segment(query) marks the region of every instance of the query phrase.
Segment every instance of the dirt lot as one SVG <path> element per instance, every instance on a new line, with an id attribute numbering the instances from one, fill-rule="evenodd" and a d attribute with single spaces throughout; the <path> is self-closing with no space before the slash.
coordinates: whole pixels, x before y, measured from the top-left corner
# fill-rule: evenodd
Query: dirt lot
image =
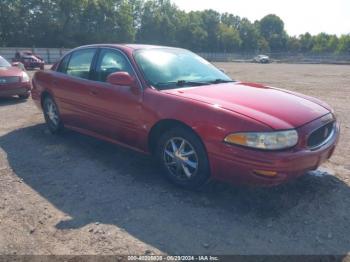
<path id="1" fill-rule="evenodd" d="M 260 82 L 297 91 L 323 99 L 334 107 L 342 124 L 342 136 L 337 150 L 332 159 L 323 166 L 323 171 L 310 174 L 288 184 L 272 188 L 257 188 L 235 187 L 219 183 L 214 183 L 201 192 L 191 192 L 179 189 L 167 183 L 158 169 L 148 157 L 72 132 L 67 132 L 61 136 L 52 136 L 45 128 L 42 115 L 35 107 L 31 100 L 25 102 L 14 99 L 0 99 L 0 254 L 149 254 L 153 253 L 188 254 L 345 254 L 350 251 L 350 66 L 320 65 L 276 65 L 232 64 L 218 64 L 235 79 Z"/>

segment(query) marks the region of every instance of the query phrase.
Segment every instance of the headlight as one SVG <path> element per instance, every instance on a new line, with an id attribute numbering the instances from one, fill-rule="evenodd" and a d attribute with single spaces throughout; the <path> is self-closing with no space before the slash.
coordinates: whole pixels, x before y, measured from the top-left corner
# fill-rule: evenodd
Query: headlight
<path id="1" fill-rule="evenodd" d="M 284 149 L 292 147 L 296 145 L 298 141 L 298 134 L 296 130 L 287 130 L 289 131 L 267 132 L 257 132 L 237 133 L 231 134 L 226 137 L 224 141 L 231 144 L 239 145 L 253 148 L 269 150 L 275 150 Z"/>
<path id="2" fill-rule="evenodd" d="M 29 76 L 26 72 L 22 72 L 22 82 L 29 82 L 30 81 L 30 77 Z"/>

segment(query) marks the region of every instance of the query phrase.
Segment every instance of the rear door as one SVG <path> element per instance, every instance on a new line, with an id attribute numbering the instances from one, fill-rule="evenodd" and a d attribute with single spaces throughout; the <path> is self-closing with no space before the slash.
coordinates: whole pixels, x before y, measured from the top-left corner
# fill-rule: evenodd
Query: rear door
<path id="1" fill-rule="evenodd" d="M 91 129 L 91 108 L 90 106 L 93 102 L 93 96 L 90 95 L 94 93 L 94 83 L 91 79 L 93 62 L 97 53 L 98 49 L 94 48 L 87 48 L 85 49 L 80 49 L 66 56 L 61 62 L 54 76 L 52 81 L 54 95 L 59 107 L 61 116 L 66 125 L 86 129 Z"/>

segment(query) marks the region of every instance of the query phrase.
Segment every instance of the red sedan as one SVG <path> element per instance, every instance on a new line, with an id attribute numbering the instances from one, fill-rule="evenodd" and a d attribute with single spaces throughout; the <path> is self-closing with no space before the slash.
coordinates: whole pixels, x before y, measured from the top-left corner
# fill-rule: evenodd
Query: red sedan
<path id="1" fill-rule="evenodd" d="M 16 95 L 23 99 L 27 99 L 30 95 L 31 86 L 30 79 L 27 73 L 22 70 L 16 66 L 13 66 L 3 58 L 0 55 L 0 97 L 7 97 Z"/>
<path id="2" fill-rule="evenodd" d="M 275 185 L 315 169 L 332 155 L 339 136 L 339 126 L 332 110 L 327 104 L 314 98 L 284 90 L 253 83 L 244 83 L 233 80 L 204 59 L 187 50 L 157 46 L 131 45 L 93 45 L 77 48 L 68 53 L 51 70 L 38 72 L 34 75 L 32 97 L 43 110 L 46 122 L 52 133 L 58 133 L 65 127 L 145 153 L 154 155 L 162 166 L 166 177 L 176 184 L 188 188 L 199 187 L 212 178 L 227 181 L 263 185 Z"/>

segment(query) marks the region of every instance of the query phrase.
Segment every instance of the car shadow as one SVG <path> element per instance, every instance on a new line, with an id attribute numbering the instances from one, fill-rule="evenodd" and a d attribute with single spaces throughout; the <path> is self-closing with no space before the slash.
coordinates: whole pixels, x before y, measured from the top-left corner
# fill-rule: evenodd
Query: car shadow
<path id="1" fill-rule="evenodd" d="M 195 192 L 180 189 L 166 182 L 157 166 L 149 157 L 73 132 L 68 131 L 60 136 L 50 135 L 43 124 L 16 130 L 0 137 L 0 146 L 6 153 L 9 164 L 16 175 L 58 209 L 69 215 L 72 219 L 60 221 L 56 226 L 57 230 L 77 229 L 94 222 L 112 225 L 122 229 L 134 237 L 167 253 L 174 254 L 321 254 L 341 255 L 350 252 L 350 193 L 349 186 L 334 176 L 327 175 L 322 177 L 308 175 L 284 185 L 270 188 L 237 187 L 217 182 L 211 183 L 202 190 Z"/>
<path id="2" fill-rule="evenodd" d="M 24 103 L 28 101 L 26 99 L 22 99 L 17 97 L 0 97 L 0 106 L 5 106 L 17 104 Z"/>

